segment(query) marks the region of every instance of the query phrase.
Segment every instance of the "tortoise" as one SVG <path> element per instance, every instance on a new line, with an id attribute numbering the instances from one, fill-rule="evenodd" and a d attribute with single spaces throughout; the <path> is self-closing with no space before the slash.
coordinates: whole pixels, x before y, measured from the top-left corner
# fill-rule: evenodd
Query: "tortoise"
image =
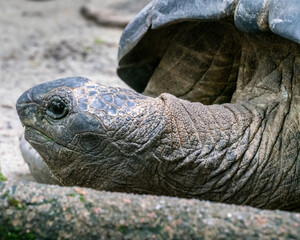
<path id="1" fill-rule="evenodd" d="M 151 1 L 125 29 L 120 41 L 118 75 L 135 90 L 107 87 L 82 77 L 71 77 L 40 84 L 26 91 L 17 101 L 17 109 L 20 119 L 25 127 L 25 138 L 39 153 L 59 183 L 63 185 L 77 185 L 101 190 L 195 198 L 233 204 L 249 205 L 254 207 L 300 211 L 300 9 L 296 0 L 283 1 L 273 0 L 268 1 L 196 0 L 179 1 L 171 0 Z"/>

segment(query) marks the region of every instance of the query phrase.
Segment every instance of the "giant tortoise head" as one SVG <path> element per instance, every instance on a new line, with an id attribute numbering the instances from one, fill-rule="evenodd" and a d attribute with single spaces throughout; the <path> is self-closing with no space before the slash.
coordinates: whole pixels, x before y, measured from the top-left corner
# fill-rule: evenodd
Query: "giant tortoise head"
<path id="1" fill-rule="evenodd" d="M 136 91 L 102 86 L 80 77 L 67 78 L 37 85 L 23 94 L 18 100 L 17 107 L 20 118 L 25 128 L 25 138 L 39 153 L 51 171 L 61 184 L 85 186 L 103 190 L 153 194 L 204 199 L 228 203 L 243 204 L 265 208 L 300 210 L 300 14 L 300 6 L 297 0 L 282 1 L 276 0 L 239 1 L 229 0 L 161 0 L 151 2 L 125 29 L 120 41 L 118 75 Z"/>

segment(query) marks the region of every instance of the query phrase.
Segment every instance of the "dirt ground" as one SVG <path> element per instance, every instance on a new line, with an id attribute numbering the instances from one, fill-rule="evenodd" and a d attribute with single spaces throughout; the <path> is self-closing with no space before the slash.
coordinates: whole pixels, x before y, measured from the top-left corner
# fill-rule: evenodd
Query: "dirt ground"
<path id="1" fill-rule="evenodd" d="M 22 157 L 19 147 L 19 138 L 23 131 L 15 109 L 15 104 L 18 98 L 24 91 L 38 83 L 52 80 L 69 76 L 84 76 L 107 85 L 127 87 L 118 77 L 115 72 L 117 64 L 117 47 L 123 29 L 117 28 L 102 27 L 83 18 L 80 14 L 79 9 L 87 1 L 81 0 L 66 0 L 62 1 L 54 0 L 46 1 L 10 0 L 8 1 L 0 1 L 1 12 L 0 17 L 0 164 L 3 175 L 9 179 L 33 180 L 28 168 Z M 123 0 L 112 0 L 106 1 L 100 0 L 104 4 L 117 4 Z"/>

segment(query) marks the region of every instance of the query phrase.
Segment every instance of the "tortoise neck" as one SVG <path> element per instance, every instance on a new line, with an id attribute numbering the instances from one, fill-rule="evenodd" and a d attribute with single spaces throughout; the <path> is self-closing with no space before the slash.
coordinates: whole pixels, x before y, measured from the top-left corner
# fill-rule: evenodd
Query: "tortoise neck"
<path id="1" fill-rule="evenodd" d="M 165 186 L 166 192 L 170 195 L 194 197 L 229 203 L 244 204 L 261 207 L 275 208 L 279 206 L 283 209 L 287 209 L 300 199 L 300 193 L 295 176 L 288 171 L 297 171 L 298 155 L 296 146 L 287 146 L 289 140 L 294 139 L 296 145 L 298 141 L 297 134 L 293 134 L 283 125 L 291 118 L 291 122 L 287 123 L 294 128 L 298 127 L 290 123 L 294 120 L 283 106 L 277 111 L 273 111 L 271 117 L 267 118 L 265 109 L 250 102 L 240 100 L 238 104 L 211 105 L 207 106 L 200 103 L 191 103 L 174 97 L 168 94 L 161 94 L 161 98 L 165 107 L 164 115 L 168 117 L 166 128 L 161 137 L 165 143 L 153 153 L 160 158 L 162 163 L 158 169 L 164 169 L 161 184 Z M 298 194 L 290 195 L 283 190 L 288 185 Z M 286 146 L 290 152 L 281 152 L 282 144 Z M 281 137 L 281 133 L 286 134 Z M 281 173 L 276 176 L 276 172 Z"/>
<path id="2" fill-rule="evenodd" d="M 164 178 L 173 180 L 175 195 L 187 195 L 186 190 L 194 194 L 191 198 L 196 196 L 201 198 L 225 202 L 230 198 L 226 194 L 231 182 L 237 181 L 242 174 L 242 171 L 237 178 L 236 174 L 239 165 L 243 162 L 244 155 L 248 150 L 250 143 L 256 135 L 263 119 L 263 113 L 247 104 L 241 105 L 230 104 L 206 106 L 200 103 L 191 103 L 168 94 L 163 94 L 160 96 L 165 106 L 164 116 L 167 116 L 167 122 L 166 129 L 162 137 L 165 143 L 163 147 L 163 151 L 159 150 L 159 155 L 163 160 L 164 167 L 167 174 Z M 254 151 L 258 149 L 259 140 L 254 145 Z M 246 163 L 249 166 L 253 164 L 252 159 Z M 212 193 L 215 189 L 220 192 Z"/>

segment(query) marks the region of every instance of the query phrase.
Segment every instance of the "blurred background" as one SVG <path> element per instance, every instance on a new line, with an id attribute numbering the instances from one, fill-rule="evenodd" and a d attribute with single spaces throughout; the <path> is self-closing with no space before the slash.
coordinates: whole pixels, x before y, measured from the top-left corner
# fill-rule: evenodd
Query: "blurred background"
<path id="1" fill-rule="evenodd" d="M 15 104 L 19 96 L 27 89 L 39 83 L 69 76 L 83 76 L 106 85 L 127 87 L 116 75 L 118 43 L 124 27 L 150 0 L 68 0 L 10 0 L 8 1 L 0 1 L 1 12 L 0 17 L 0 166 L 3 175 L 9 179 L 33 180 L 28 168 L 22 157 L 19 147 L 19 138 L 23 132 L 23 128 L 20 123 L 15 108 Z"/>

